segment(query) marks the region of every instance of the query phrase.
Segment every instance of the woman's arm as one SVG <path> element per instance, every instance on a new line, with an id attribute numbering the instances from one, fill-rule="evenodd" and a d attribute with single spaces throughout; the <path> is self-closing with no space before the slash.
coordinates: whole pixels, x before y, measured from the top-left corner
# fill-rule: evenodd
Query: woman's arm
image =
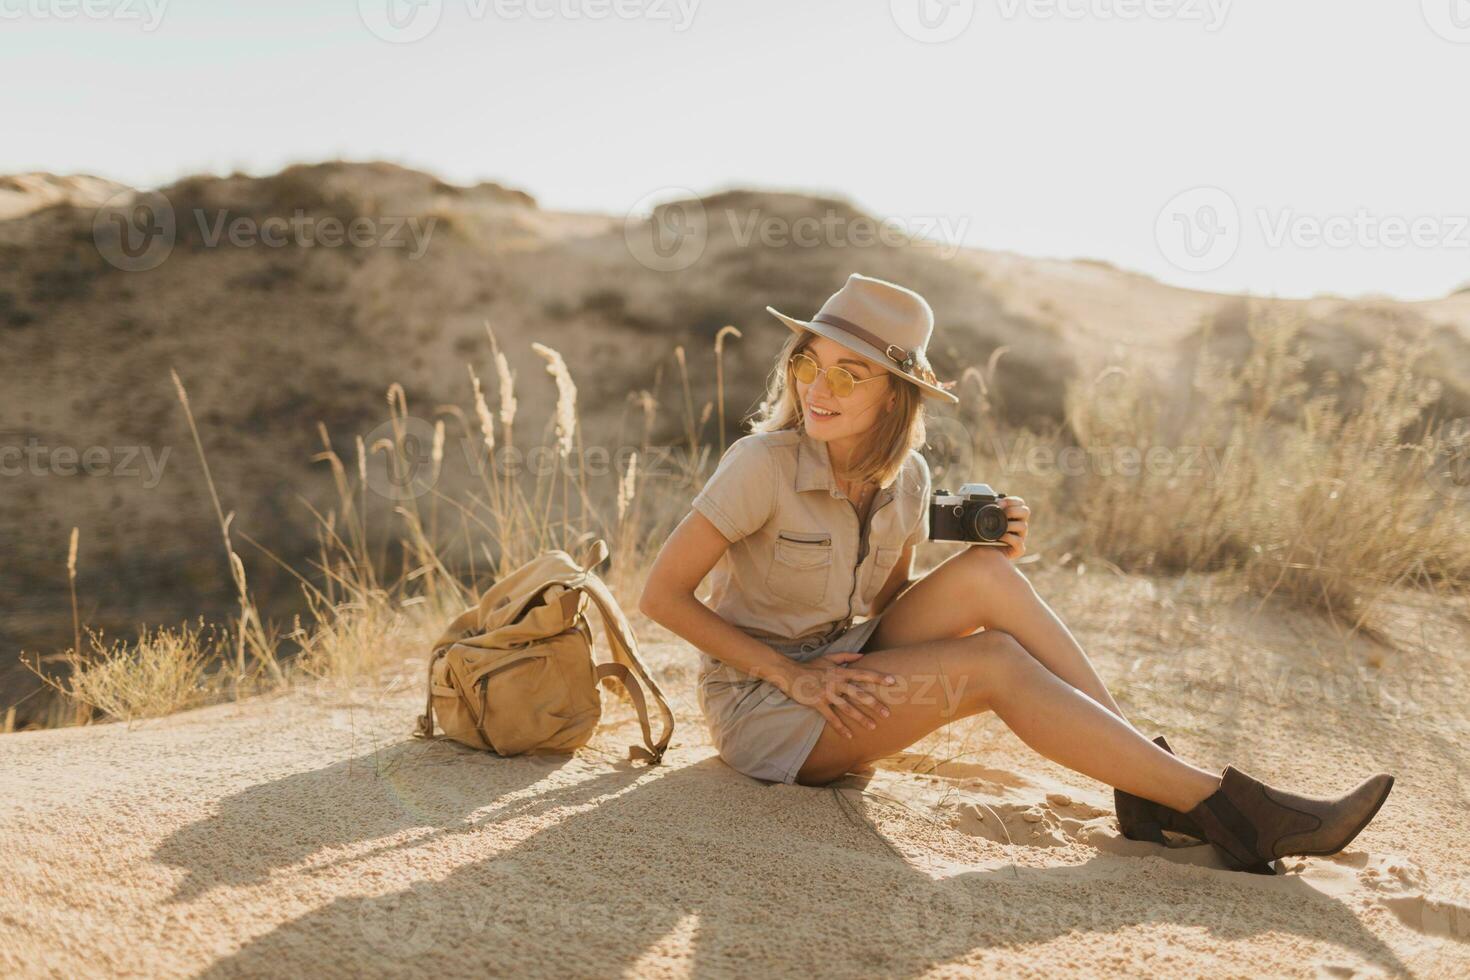
<path id="1" fill-rule="evenodd" d="M 878 672 L 848 667 L 836 672 L 837 661 L 828 659 L 818 663 L 799 664 L 734 626 L 698 599 L 694 591 L 728 548 L 729 542 L 705 515 L 694 509 L 674 530 L 655 559 L 637 606 L 641 612 L 709 655 L 741 671 L 769 682 L 795 701 L 814 707 L 846 735 L 851 734 L 834 713 L 838 709 L 872 728 L 870 720 L 888 714 L 869 693 L 857 687 L 857 683 L 894 684 L 894 678 Z M 859 654 L 833 654 L 839 660 L 858 660 Z M 863 704 L 867 716 L 855 706 Z"/>
<path id="2" fill-rule="evenodd" d="M 695 596 L 699 584 L 723 555 L 730 544 L 710 521 L 697 511 L 691 511 L 664 543 L 653 564 L 638 604 L 641 612 L 715 658 L 744 672 L 782 687 L 793 661 L 732 625 Z"/>
<path id="3" fill-rule="evenodd" d="M 904 546 L 887 580 L 881 588 L 874 602 L 874 615 L 881 614 L 897 596 L 916 580 L 913 576 L 914 547 L 910 544 Z"/>

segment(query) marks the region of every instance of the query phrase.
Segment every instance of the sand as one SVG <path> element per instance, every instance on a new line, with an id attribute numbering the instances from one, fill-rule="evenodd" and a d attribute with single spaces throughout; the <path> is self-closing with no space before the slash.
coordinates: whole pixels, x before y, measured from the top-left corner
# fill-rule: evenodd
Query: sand
<path id="1" fill-rule="evenodd" d="M 1037 757 L 991 716 L 960 723 L 867 773 L 821 789 L 759 783 L 728 769 L 711 750 L 692 695 L 693 651 L 654 627 L 640 623 L 647 659 L 673 695 L 680 726 L 665 765 L 651 769 L 622 759 L 636 728 L 626 707 L 609 696 L 607 725 L 577 756 L 501 758 L 407 737 L 420 698 L 413 679 L 377 692 L 316 688 L 134 724 L 23 733 L 0 738 L 0 971 L 8 976 L 139 975 L 740 976 L 1176 975 L 1463 976 L 1470 974 L 1466 672 L 1463 605 L 1404 592 L 1389 611 L 1390 644 L 1342 635 L 1319 617 L 1218 593 L 1208 579 L 1159 580 L 1059 569 L 1032 577 L 1084 642 L 1137 725 L 1167 734 L 1181 754 L 1216 767 L 1227 762 L 1309 793 L 1336 790 L 1381 767 L 1400 779 L 1378 819 L 1340 856 L 1293 861 L 1274 879 L 1223 871 L 1208 847 L 1163 848 L 1119 837 L 1107 788 Z"/>

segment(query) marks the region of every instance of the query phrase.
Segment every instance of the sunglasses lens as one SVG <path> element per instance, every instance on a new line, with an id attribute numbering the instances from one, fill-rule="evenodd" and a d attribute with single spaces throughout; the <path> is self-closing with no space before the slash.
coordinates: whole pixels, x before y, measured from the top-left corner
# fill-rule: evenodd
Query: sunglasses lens
<path id="1" fill-rule="evenodd" d="M 848 397 L 854 389 L 854 377 L 844 369 L 835 366 L 829 369 L 828 378 L 830 388 L 837 397 Z"/>
<path id="2" fill-rule="evenodd" d="M 849 371 L 834 365 L 825 372 L 829 388 L 836 397 L 846 397 L 854 392 L 856 381 Z M 810 384 L 814 382 L 820 370 L 815 361 L 803 353 L 792 358 L 792 365 L 797 381 L 803 384 Z"/>

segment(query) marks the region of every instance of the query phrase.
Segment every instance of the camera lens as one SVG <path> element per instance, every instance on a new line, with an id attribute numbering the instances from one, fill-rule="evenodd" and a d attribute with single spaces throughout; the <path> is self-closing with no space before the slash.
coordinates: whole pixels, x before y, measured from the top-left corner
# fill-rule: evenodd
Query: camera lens
<path id="1" fill-rule="evenodd" d="M 979 509 L 973 518 L 974 540 L 987 541 L 996 541 L 1001 539 L 1008 529 L 1008 519 L 1003 509 L 995 504 L 987 504 Z"/>

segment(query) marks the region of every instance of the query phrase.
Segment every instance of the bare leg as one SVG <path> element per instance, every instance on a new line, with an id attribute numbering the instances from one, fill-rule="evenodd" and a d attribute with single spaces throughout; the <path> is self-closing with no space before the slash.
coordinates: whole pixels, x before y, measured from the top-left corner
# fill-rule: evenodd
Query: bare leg
<path id="1" fill-rule="evenodd" d="M 873 650 L 907 646 L 929 640 L 967 635 L 981 628 L 1008 632 L 1036 659 L 1048 667 L 1056 675 L 1120 717 L 1125 717 L 1077 640 L 1023 574 L 997 549 L 973 546 L 951 557 L 902 593 L 887 609 L 869 645 Z"/>
<path id="2" fill-rule="evenodd" d="M 893 674 L 901 683 L 877 692 L 892 713 L 871 729 L 858 726 L 850 739 L 826 726 L 797 777 L 806 785 L 826 783 L 857 766 L 894 754 L 931 732 L 959 718 L 992 709 L 1029 746 L 1052 761 L 1120 789 L 1186 812 L 1219 787 L 1219 776 L 1195 767 L 1154 745 L 1118 716 L 1041 664 L 1008 633 L 988 629 L 982 633 L 871 652 L 860 661 L 864 667 Z"/>

